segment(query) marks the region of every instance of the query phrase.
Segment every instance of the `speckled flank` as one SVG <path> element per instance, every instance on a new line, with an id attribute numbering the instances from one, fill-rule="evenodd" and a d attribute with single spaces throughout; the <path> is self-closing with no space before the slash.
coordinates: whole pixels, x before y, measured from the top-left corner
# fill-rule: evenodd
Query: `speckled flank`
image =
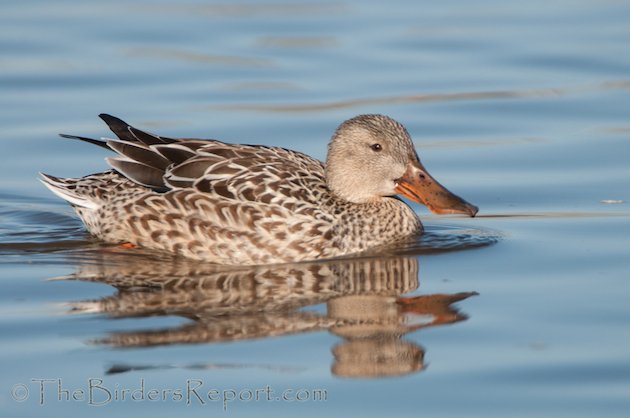
<path id="1" fill-rule="evenodd" d="M 414 212 L 405 203 L 394 197 L 382 197 L 363 203 L 352 203 L 337 197 L 327 186 L 323 164 L 301 153 L 273 147 L 226 144 L 218 141 L 176 140 L 151 135 L 133 128 L 112 117 L 103 117 L 120 139 L 107 141 L 107 145 L 120 155 L 109 162 L 116 169 L 76 179 L 61 179 L 44 174 L 43 180 L 51 190 L 70 201 L 90 232 L 104 241 L 115 243 L 131 243 L 150 249 L 163 250 L 190 258 L 223 264 L 265 264 L 318 259 L 359 252 L 372 247 L 397 241 L 421 231 L 421 224 Z"/>

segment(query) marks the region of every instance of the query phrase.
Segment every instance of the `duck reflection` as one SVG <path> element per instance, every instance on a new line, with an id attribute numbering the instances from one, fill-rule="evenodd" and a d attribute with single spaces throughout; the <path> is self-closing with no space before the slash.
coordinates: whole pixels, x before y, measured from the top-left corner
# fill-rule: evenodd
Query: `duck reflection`
<path id="1" fill-rule="evenodd" d="M 331 370 L 336 376 L 365 378 L 403 375 L 422 370 L 424 366 L 424 348 L 405 338 L 406 334 L 423 328 L 454 323 L 466 319 L 452 304 L 477 294 L 473 292 L 411 296 L 401 296 L 418 289 L 419 266 L 417 258 L 412 256 L 388 256 L 377 258 L 360 258 L 293 264 L 239 268 L 200 264 L 177 260 L 162 262 L 144 257 L 100 252 L 98 261 L 91 257 L 90 263 L 80 264 L 76 273 L 64 279 L 99 282 L 113 286 L 118 290 L 114 295 L 95 300 L 70 303 L 72 313 L 101 313 L 113 318 L 124 318 L 175 315 L 191 319 L 190 323 L 165 329 L 114 332 L 94 343 L 118 347 L 142 347 L 177 344 L 218 343 L 325 330 L 343 338 L 333 349 L 334 363 Z M 325 303 L 325 309 L 313 308 Z"/>

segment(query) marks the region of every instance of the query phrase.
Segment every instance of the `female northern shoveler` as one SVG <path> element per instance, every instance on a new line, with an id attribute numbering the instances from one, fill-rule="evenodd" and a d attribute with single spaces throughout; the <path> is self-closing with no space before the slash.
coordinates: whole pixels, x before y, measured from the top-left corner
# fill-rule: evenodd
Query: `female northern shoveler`
<path id="1" fill-rule="evenodd" d="M 72 205 L 90 232 L 98 238 L 111 243 L 128 243 L 150 249 L 164 250 L 191 258 L 222 264 L 268 264 L 336 257 L 399 241 L 422 232 L 422 225 L 414 211 L 394 195 L 400 194 L 425 205 L 435 213 L 461 213 L 474 216 L 478 209 L 447 190 L 430 176 L 419 161 L 407 130 L 399 123 L 383 115 L 361 115 L 346 121 L 336 130 L 329 145 L 326 165 L 302 153 L 277 147 L 228 144 L 214 140 L 166 138 L 141 131 L 110 115 L 102 114 L 102 118 L 119 139 L 102 140 L 62 135 L 100 145 L 120 154 L 106 160 L 114 169 L 80 178 L 59 178 L 42 173 L 42 181 L 49 189 Z"/>

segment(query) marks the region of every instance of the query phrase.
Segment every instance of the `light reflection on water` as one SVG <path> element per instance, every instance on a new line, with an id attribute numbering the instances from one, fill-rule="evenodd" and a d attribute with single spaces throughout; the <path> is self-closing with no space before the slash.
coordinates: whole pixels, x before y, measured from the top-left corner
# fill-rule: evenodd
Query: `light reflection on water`
<path id="1" fill-rule="evenodd" d="M 475 292 L 409 296 L 403 294 L 415 291 L 419 285 L 419 267 L 417 258 L 395 256 L 241 268 L 227 268 L 219 266 L 202 266 L 181 261 L 177 263 L 161 263 L 143 258 L 103 252 L 98 257 L 78 267 L 76 273 L 59 279 L 105 283 L 117 289 L 116 294 L 95 300 L 70 302 L 71 313 L 103 314 L 112 318 L 131 318 L 174 315 L 189 318 L 189 322 L 170 328 L 113 332 L 91 342 L 120 348 L 147 347 L 175 344 L 211 344 L 284 336 L 299 333 L 327 331 L 343 339 L 332 348 L 335 360 L 331 370 L 338 377 L 379 377 L 403 375 L 420 371 L 424 368 L 424 348 L 403 336 L 427 327 L 449 324 L 467 319 L 452 304 L 472 296 Z M 325 304 L 324 312 L 312 311 L 308 307 Z"/>

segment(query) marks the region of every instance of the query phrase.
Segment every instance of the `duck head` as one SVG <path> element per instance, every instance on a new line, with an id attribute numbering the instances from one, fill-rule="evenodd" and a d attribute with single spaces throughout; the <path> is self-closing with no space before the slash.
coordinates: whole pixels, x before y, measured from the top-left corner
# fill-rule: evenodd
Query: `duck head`
<path id="1" fill-rule="evenodd" d="M 384 115 L 360 115 L 342 123 L 334 134 L 329 144 L 326 166 L 326 179 L 328 186 L 335 195 L 345 200 L 356 203 L 365 203 L 387 196 L 399 194 L 426 206 L 433 212 L 439 214 L 464 214 L 475 217 L 478 208 L 452 193 L 444 187 L 431 176 L 420 162 L 410 137 L 403 125 Z"/>

